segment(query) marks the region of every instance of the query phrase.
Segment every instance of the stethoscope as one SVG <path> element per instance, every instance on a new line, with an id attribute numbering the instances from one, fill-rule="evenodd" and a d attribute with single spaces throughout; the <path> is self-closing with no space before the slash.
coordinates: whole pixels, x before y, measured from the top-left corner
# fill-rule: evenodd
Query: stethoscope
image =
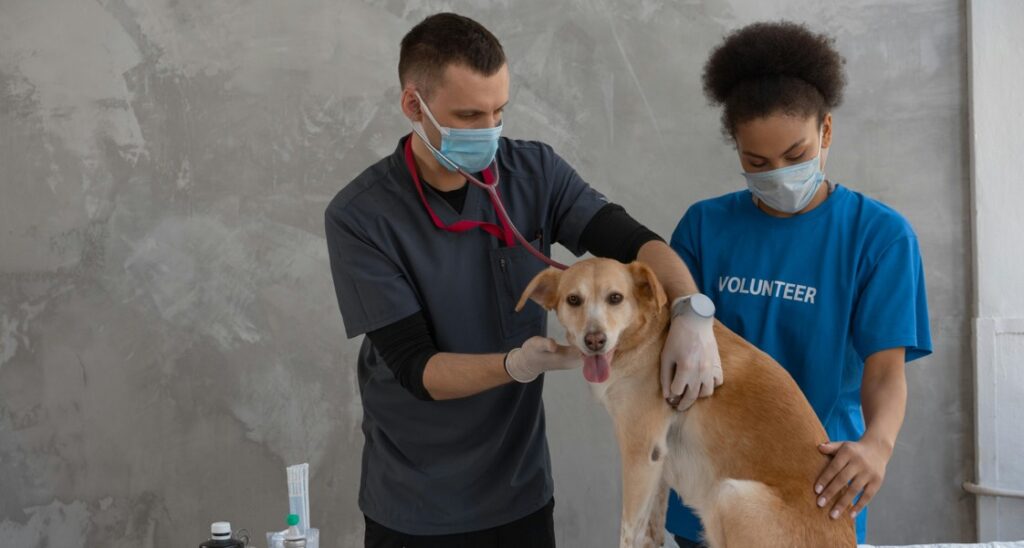
<path id="1" fill-rule="evenodd" d="M 494 208 L 504 229 L 510 232 L 514 239 L 536 258 L 548 265 L 561 270 L 566 270 L 568 266 L 558 262 L 545 255 L 533 246 L 518 230 L 510 218 L 497 190 L 500 179 L 496 157 L 485 171 L 485 181 L 481 181 L 466 171 L 434 147 L 425 136 L 414 127 L 414 131 L 427 146 L 436 154 L 455 167 L 457 172 L 469 182 L 487 192 Z M 434 214 L 427 203 L 421 187 L 412 154 L 411 134 L 406 144 L 406 162 L 425 206 L 437 226 L 447 229 Z M 485 223 L 475 221 L 474 225 L 479 226 Z M 493 172 L 493 179 L 487 175 Z"/>

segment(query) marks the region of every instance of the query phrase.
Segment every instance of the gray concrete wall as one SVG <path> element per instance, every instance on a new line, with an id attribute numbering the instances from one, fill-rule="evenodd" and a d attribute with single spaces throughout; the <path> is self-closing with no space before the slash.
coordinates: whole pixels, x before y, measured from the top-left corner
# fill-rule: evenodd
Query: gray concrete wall
<path id="1" fill-rule="evenodd" d="M 1024 416 L 1024 307 L 1024 255 L 1006 251 L 1021 248 L 1024 221 L 1017 208 L 1024 202 L 1024 188 L 1017 164 L 1024 141 L 1024 126 L 1006 123 L 1006 119 L 1024 121 L 1024 104 L 1018 91 L 1024 86 L 1024 66 L 1019 61 L 1024 52 L 1024 36 L 1014 30 L 1017 22 L 1024 21 L 1024 2 L 1009 0 L 973 0 L 968 3 L 970 104 L 970 134 L 973 224 L 972 229 L 976 299 L 974 331 L 975 373 L 976 481 L 980 487 L 1024 491 L 1024 466 L 1020 466 L 1024 448 L 1021 421 Z M 987 495 L 978 497 L 977 516 L 979 538 L 986 541 L 1024 538 L 1024 498 L 995 497 Z"/>
<path id="2" fill-rule="evenodd" d="M 499 35 L 512 62 L 512 103 L 506 118 L 506 135 L 548 141 L 593 184 L 665 236 L 691 202 L 742 187 L 737 157 L 719 134 L 718 116 L 701 97 L 699 75 L 707 52 L 726 31 L 757 19 L 793 18 L 833 34 L 849 63 L 848 100 L 835 114 L 835 142 L 828 161 L 831 177 L 904 211 L 918 231 L 925 259 L 936 353 L 909 368 L 911 408 L 884 489 L 873 506 L 871 540 L 880 544 L 972 539 L 973 503 L 957 487 L 972 470 L 971 381 L 968 328 L 970 286 L 965 131 L 964 6 L 953 0 L 819 2 L 742 0 L 707 2 L 469 2 L 317 1 L 2 0 L 0 15 L 0 546 L 190 546 L 204 540 L 210 521 L 224 519 L 258 532 L 278 527 L 287 511 L 284 466 L 307 460 L 312 466 L 312 521 L 323 530 L 326 546 L 357 546 L 362 521 L 355 504 L 362 437 L 353 363 L 358 341 L 345 341 L 331 283 L 322 229 L 322 209 L 335 192 L 366 166 L 389 152 L 408 126 L 397 108 L 397 44 L 406 30 L 431 12 L 450 8 L 475 17 Z M 551 376 L 546 398 L 557 488 L 557 527 L 561 546 L 612 546 L 618 522 L 617 458 L 608 420 L 576 373 Z"/>

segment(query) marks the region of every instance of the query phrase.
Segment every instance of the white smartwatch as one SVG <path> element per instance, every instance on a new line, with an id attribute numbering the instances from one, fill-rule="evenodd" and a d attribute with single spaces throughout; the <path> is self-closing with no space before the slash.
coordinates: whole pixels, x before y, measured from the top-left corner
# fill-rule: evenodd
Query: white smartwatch
<path id="1" fill-rule="evenodd" d="M 671 307 L 671 317 L 674 318 L 685 314 L 691 311 L 701 318 L 712 318 L 715 313 L 715 306 L 712 300 L 707 296 L 701 293 L 694 293 L 694 294 L 683 296 L 674 300 Z"/>

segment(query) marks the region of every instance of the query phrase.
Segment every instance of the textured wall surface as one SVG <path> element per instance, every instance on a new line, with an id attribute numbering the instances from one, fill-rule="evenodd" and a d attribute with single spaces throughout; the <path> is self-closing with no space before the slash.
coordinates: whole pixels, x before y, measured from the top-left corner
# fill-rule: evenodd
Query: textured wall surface
<path id="1" fill-rule="evenodd" d="M 332 287 L 322 229 L 322 209 L 337 190 L 369 164 L 389 153 L 408 126 L 397 107 L 397 42 L 411 26 L 432 12 L 451 8 L 483 21 L 503 42 L 511 61 L 512 96 L 505 135 L 549 141 L 589 181 L 665 236 L 691 202 L 742 187 L 737 159 L 700 92 L 700 70 L 708 51 L 726 31 L 754 20 L 792 18 L 833 34 L 849 63 L 847 102 L 837 111 L 828 171 L 833 179 L 888 202 L 908 216 L 920 236 L 927 273 L 936 354 L 909 367 L 910 411 L 884 488 L 873 507 L 870 540 L 879 543 L 970 540 L 974 534 L 973 502 L 958 489 L 973 468 L 969 335 L 970 253 L 968 237 L 964 8 L 954 0 L 863 0 L 826 4 L 808 0 L 420 2 L 333 0 L 0 0 L 0 546 L 190 546 L 207 538 L 209 522 L 224 519 L 257 532 L 280 528 L 287 506 L 284 465 L 308 460 L 312 468 L 312 523 L 321 527 L 326 546 L 357 546 L 362 522 L 355 503 L 362 440 L 354 361 L 359 341 L 345 341 Z M 550 376 L 546 397 L 556 482 L 557 526 L 561 546 L 613 546 L 618 535 L 618 460 L 608 420 L 576 372 Z"/>
<path id="2" fill-rule="evenodd" d="M 1019 213 L 1019 204 L 1024 203 L 1024 188 L 1018 165 L 1024 145 L 1024 66 L 1019 62 L 1024 54 L 1024 36 L 1016 31 L 1017 22 L 1024 21 L 1024 3 L 1013 0 L 972 0 L 968 5 L 970 68 L 970 145 L 972 152 L 972 182 L 974 267 L 976 272 L 975 377 L 976 481 L 985 487 L 1024 491 L 1024 438 L 1021 434 L 1024 417 L 1024 325 L 1024 255 L 1006 250 L 1020 249 L 1024 238 L 1024 220 Z M 1024 498 L 978 496 L 977 519 L 980 540 L 1024 539 Z"/>

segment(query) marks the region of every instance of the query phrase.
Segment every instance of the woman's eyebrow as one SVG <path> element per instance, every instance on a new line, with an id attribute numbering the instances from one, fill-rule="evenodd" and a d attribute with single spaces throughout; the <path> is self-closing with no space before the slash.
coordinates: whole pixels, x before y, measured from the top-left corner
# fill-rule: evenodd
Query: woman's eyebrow
<path id="1" fill-rule="evenodd" d="M 786 156 L 796 148 L 805 143 L 806 139 L 807 138 L 803 138 L 798 141 L 792 145 L 781 155 Z M 749 151 L 743 150 L 743 154 L 756 158 L 764 160 L 768 160 L 763 156 L 759 155 Z"/>
<path id="2" fill-rule="evenodd" d="M 800 146 L 806 142 L 806 138 L 802 138 L 787 149 L 783 154 L 784 156 L 787 155 L 795 149 Z"/>

